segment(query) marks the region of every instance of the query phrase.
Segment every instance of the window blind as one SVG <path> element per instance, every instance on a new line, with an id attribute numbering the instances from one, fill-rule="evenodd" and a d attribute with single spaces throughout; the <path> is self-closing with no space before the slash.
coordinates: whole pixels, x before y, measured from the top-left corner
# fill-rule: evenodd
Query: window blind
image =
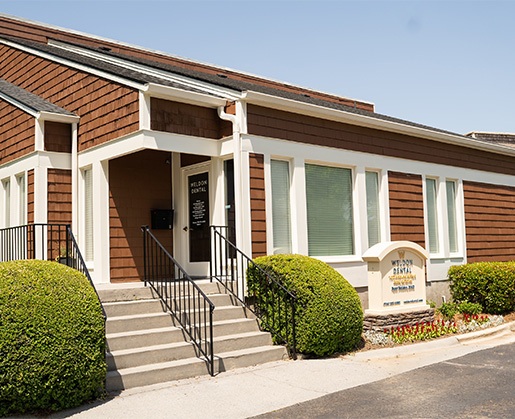
<path id="1" fill-rule="evenodd" d="M 366 188 L 367 210 L 368 236 L 368 243 L 369 247 L 373 246 L 381 241 L 380 232 L 379 194 L 379 181 L 377 172 L 366 172 Z"/>
<path id="2" fill-rule="evenodd" d="M 456 183 L 453 181 L 446 181 L 447 212 L 448 222 L 449 248 L 450 252 L 458 252 L 458 236 L 457 232 L 456 211 Z"/>
<path id="3" fill-rule="evenodd" d="M 426 178 L 426 196 L 427 218 L 427 224 L 429 247 L 429 253 L 436 253 L 439 251 L 438 236 L 437 208 L 436 197 L 437 197 L 436 188 L 436 180 L 434 179 Z"/>
<path id="4" fill-rule="evenodd" d="M 273 242 L 274 249 L 273 254 L 284 253 L 291 253 L 291 233 L 290 200 L 290 185 L 289 162 L 277 160 L 271 160 L 272 205 Z"/>
<path id="5" fill-rule="evenodd" d="M 305 168 L 307 209 L 308 247 L 309 254 L 315 256 L 350 255 L 354 253 L 353 238 L 352 182 L 352 175 L 351 170 L 342 168 L 330 167 L 311 164 L 306 164 Z"/>

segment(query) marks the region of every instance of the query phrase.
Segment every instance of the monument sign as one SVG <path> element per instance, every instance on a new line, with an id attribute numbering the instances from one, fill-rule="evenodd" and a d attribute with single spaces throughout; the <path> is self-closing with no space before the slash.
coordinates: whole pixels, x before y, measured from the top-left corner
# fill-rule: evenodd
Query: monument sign
<path id="1" fill-rule="evenodd" d="M 378 243 L 366 251 L 362 258 L 368 263 L 368 283 L 369 307 L 364 314 L 377 315 L 384 315 L 426 310 L 430 308 L 426 303 L 425 264 L 428 257 L 427 251 L 416 243 L 403 241 Z"/>

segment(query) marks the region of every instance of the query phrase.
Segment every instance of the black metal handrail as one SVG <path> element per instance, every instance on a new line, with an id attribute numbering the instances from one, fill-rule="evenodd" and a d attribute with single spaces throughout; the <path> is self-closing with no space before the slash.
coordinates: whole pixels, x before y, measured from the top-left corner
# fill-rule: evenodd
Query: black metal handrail
<path id="1" fill-rule="evenodd" d="M 205 357 L 207 361 L 209 373 L 214 376 L 213 319 L 213 313 L 215 305 L 162 245 L 152 233 L 148 226 L 142 226 L 144 258 L 144 275 L 145 285 L 149 284 L 189 337 L 199 353 Z"/>
<path id="2" fill-rule="evenodd" d="M 6 261 L 32 259 L 48 260 L 59 262 L 79 271 L 84 274 L 93 288 L 101 305 L 102 312 L 105 320 L 106 316 L 105 311 L 72 231 L 70 224 L 57 224 L 36 223 L 0 229 L 0 262 Z"/>
<path id="3" fill-rule="evenodd" d="M 210 272 L 211 278 L 216 280 L 245 307 L 257 316 L 263 324 L 265 329 L 271 332 L 275 340 L 286 345 L 293 359 L 296 359 L 296 310 L 298 299 L 295 294 L 284 287 L 273 273 L 265 271 L 227 239 L 230 227 L 224 226 L 211 226 L 212 240 L 212 255 L 210 265 Z M 264 280 L 261 285 L 263 291 L 268 297 L 275 300 L 275 304 L 260 305 L 257 288 L 245 289 L 247 272 L 249 268 L 255 269 Z M 279 329 L 277 325 L 284 325 Z M 275 310 L 273 313 L 268 310 Z"/>

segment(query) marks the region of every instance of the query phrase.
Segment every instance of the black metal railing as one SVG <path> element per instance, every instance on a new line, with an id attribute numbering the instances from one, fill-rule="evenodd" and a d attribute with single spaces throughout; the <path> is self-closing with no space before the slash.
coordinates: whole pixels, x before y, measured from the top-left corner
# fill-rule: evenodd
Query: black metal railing
<path id="1" fill-rule="evenodd" d="M 262 269 L 226 238 L 230 236 L 228 226 L 211 226 L 212 240 L 212 255 L 210 265 L 210 271 L 211 279 L 217 280 L 225 289 L 245 307 L 255 314 L 260 320 L 264 329 L 272 333 L 275 341 L 286 345 L 293 359 L 296 359 L 296 313 L 298 300 L 294 293 L 285 288 L 278 280 L 275 275 Z M 245 287 L 248 269 L 255 270 L 262 281 L 259 287 Z M 266 300 L 268 304 L 259 304 Z"/>
<path id="2" fill-rule="evenodd" d="M 69 224 L 49 224 L 38 223 L 0 229 L 0 262 L 16 260 L 35 259 L 55 261 L 66 265 L 83 273 L 90 283 L 98 297 L 98 294 L 92 280 L 90 274 Z M 106 317 L 104 307 L 101 305 L 104 318 Z"/>
<path id="3" fill-rule="evenodd" d="M 144 259 L 144 275 L 145 285 L 150 285 L 160 298 L 165 306 L 179 323 L 198 351 L 200 356 L 204 356 L 207 361 L 209 373 L 214 376 L 213 319 L 213 314 L 215 306 L 207 296 L 155 237 L 147 226 L 142 226 Z"/>

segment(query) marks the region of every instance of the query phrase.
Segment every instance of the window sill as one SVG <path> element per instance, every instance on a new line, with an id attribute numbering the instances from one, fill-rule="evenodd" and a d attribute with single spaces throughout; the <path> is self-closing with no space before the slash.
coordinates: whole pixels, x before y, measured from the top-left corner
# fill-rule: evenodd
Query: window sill
<path id="1" fill-rule="evenodd" d="M 363 259 L 360 257 L 356 255 L 350 255 L 346 256 L 342 255 L 343 256 L 309 256 L 329 264 L 334 263 L 354 263 L 359 262 L 363 263 Z"/>

